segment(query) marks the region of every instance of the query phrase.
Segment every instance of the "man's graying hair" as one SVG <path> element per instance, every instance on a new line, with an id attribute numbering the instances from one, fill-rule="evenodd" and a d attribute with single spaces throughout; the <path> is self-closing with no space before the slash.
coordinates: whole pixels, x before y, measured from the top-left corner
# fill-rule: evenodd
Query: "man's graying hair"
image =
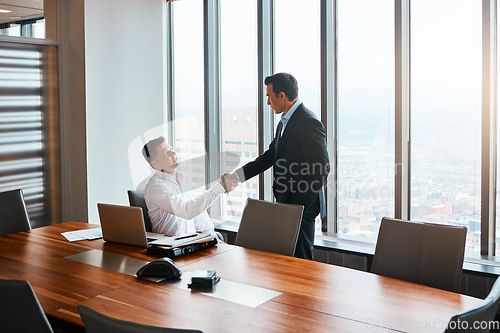
<path id="1" fill-rule="evenodd" d="M 143 146 L 142 153 L 147 162 L 150 163 L 155 160 L 156 160 L 157 154 L 157 150 L 158 146 L 165 142 L 166 138 L 162 136 L 159 137 L 148 142 Z"/>

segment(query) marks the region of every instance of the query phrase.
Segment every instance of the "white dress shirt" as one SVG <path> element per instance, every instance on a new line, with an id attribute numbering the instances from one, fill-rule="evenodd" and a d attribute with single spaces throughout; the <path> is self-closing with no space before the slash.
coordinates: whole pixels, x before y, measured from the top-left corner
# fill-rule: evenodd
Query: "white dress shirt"
<path id="1" fill-rule="evenodd" d="M 191 187 L 188 180 L 184 177 L 180 173 L 176 172 L 176 177 L 166 173 L 155 171 L 155 173 L 150 179 L 145 188 L 144 196 L 148 208 L 148 212 L 151 222 L 153 232 L 163 233 L 169 235 L 179 235 L 198 231 L 211 234 L 215 238 L 214 225 L 206 211 L 209 206 L 225 191 L 222 185 L 218 182 L 208 190 L 204 191 L 201 195 L 196 196 Z"/>

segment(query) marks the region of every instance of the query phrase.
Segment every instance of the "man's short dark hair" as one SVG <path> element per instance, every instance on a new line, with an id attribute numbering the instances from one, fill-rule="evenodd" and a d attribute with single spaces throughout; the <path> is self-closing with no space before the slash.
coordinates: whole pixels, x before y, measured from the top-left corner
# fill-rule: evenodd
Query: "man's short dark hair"
<path id="1" fill-rule="evenodd" d="M 273 91 L 277 96 L 280 92 L 284 92 L 289 101 L 293 101 L 298 95 L 298 85 L 297 81 L 294 76 L 288 73 L 277 73 L 270 76 L 266 77 L 264 82 L 266 86 L 272 84 Z"/>
<path id="2" fill-rule="evenodd" d="M 143 146 L 142 153 L 144 157 L 148 163 L 151 163 L 151 161 L 156 160 L 157 154 L 157 150 L 158 146 L 165 142 L 166 138 L 162 136 L 159 137 L 148 142 Z"/>

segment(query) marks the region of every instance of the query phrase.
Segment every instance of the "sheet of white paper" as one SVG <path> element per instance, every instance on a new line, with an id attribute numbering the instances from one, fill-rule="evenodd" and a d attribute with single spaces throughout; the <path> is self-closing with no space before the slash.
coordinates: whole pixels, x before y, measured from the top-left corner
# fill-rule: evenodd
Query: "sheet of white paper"
<path id="1" fill-rule="evenodd" d="M 75 241 L 84 240 L 91 240 L 99 238 L 102 238 L 102 233 L 101 228 L 94 228 L 92 229 L 86 229 L 68 232 L 61 233 L 67 240 L 71 242 Z"/>
<path id="2" fill-rule="evenodd" d="M 83 240 L 87 239 L 85 238 L 75 234 L 72 232 L 65 232 L 60 234 L 63 236 L 70 242 L 82 240 Z"/>

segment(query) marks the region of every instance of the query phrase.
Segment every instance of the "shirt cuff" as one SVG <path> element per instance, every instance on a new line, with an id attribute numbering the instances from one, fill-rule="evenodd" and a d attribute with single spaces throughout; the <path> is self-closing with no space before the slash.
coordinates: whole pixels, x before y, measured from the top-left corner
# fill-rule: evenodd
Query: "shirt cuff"
<path id="1" fill-rule="evenodd" d="M 235 173 L 237 178 L 239 182 L 243 182 L 246 181 L 246 180 L 243 168 L 240 168 L 235 171 Z"/>
<path id="2" fill-rule="evenodd" d="M 225 190 L 223 186 L 221 185 L 219 181 L 217 181 L 217 182 L 211 189 L 217 196 L 221 194 L 225 193 Z"/>

